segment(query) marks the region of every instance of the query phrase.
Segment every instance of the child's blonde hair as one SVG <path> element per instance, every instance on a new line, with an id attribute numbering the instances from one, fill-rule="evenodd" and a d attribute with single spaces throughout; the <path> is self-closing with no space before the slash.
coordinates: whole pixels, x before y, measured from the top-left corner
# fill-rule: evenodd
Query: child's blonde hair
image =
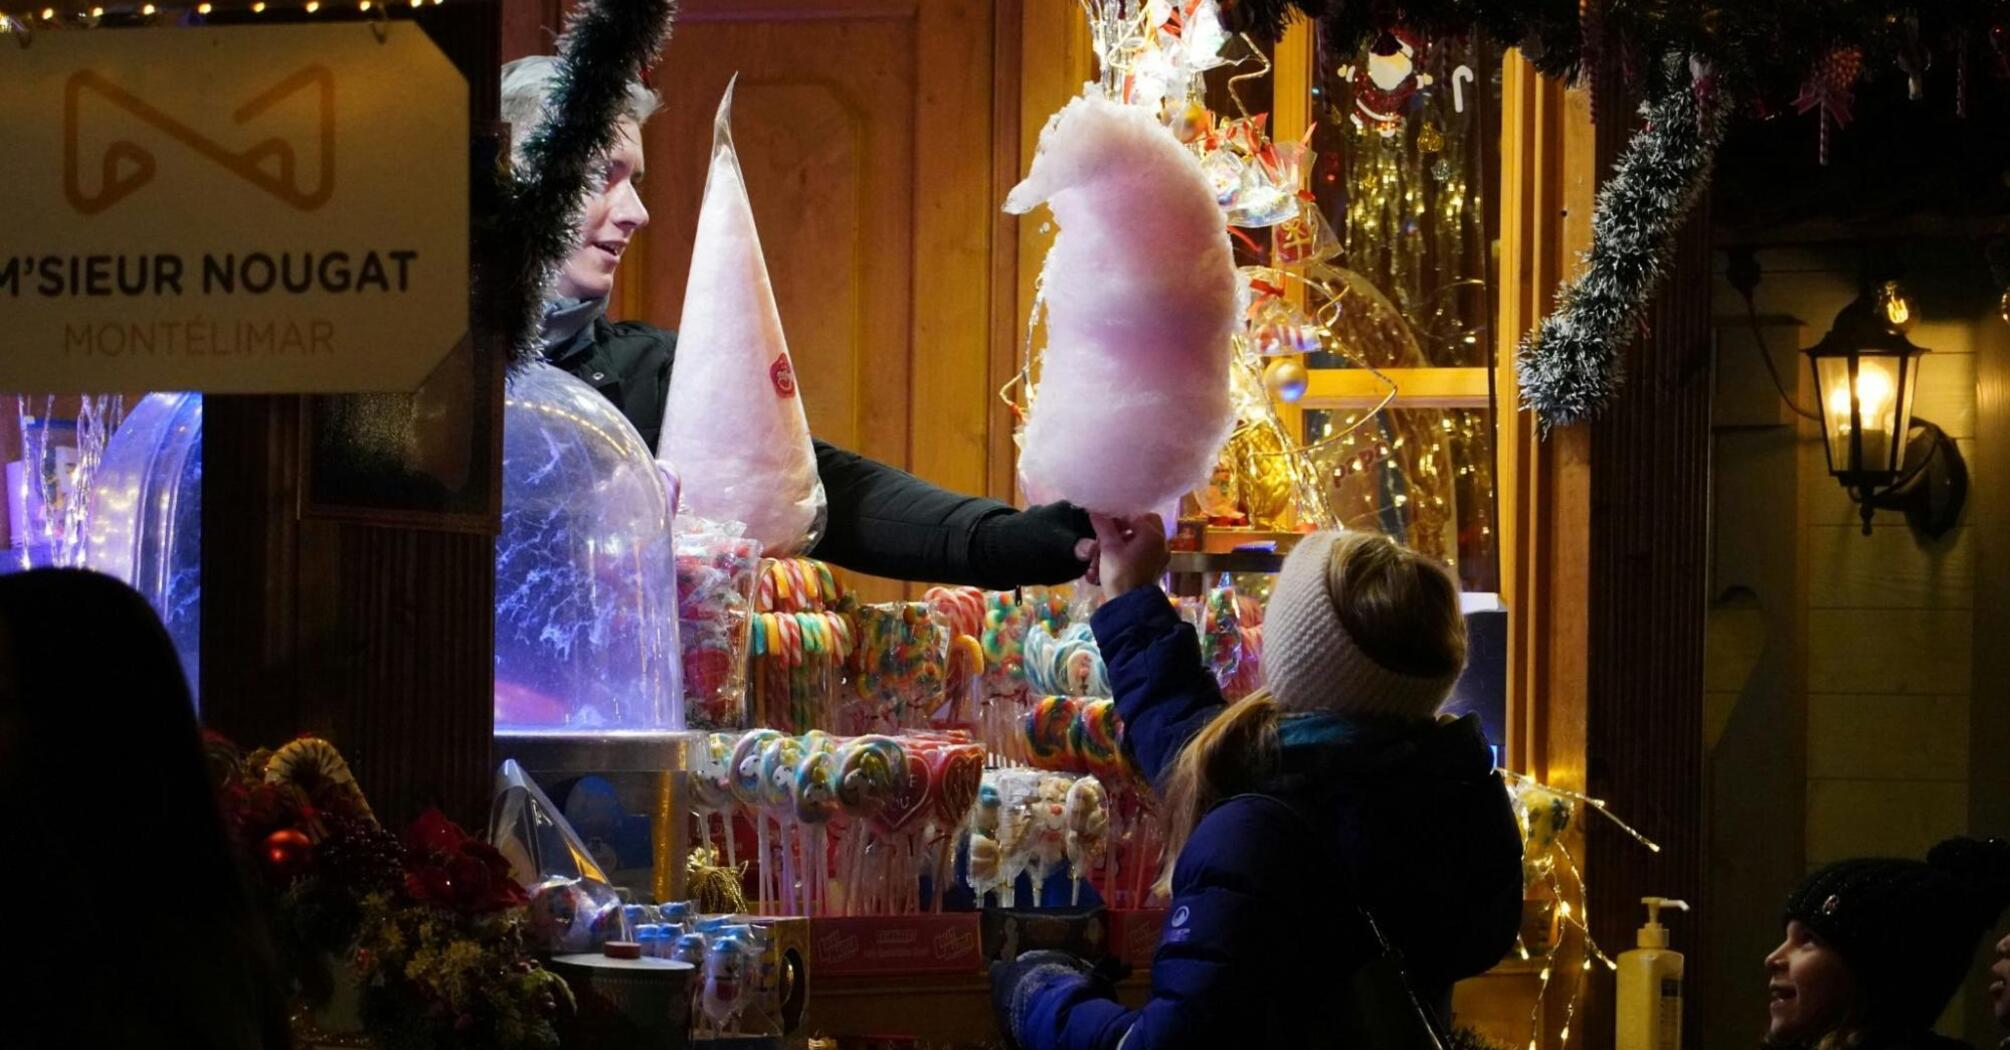
<path id="1" fill-rule="evenodd" d="M 1381 533 L 1343 532 L 1328 547 L 1324 577 L 1326 595 L 1340 623 L 1362 655 L 1388 671 L 1409 677 L 1437 679 L 1456 675 L 1464 666 L 1467 642 L 1458 588 L 1441 566 Z M 1187 743 L 1164 779 L 1161 811 L 1166 835 L 1165 858 L 1157 888 L 1169 894 L 1172 872 L 1182 849 L 1206 813 L 1226 798 L 1255 789 L 1275 778 L 1280 769 L 1279 720 L 1282 710 L 1268 691 L 1260 690 L 1227 708 Z"/>

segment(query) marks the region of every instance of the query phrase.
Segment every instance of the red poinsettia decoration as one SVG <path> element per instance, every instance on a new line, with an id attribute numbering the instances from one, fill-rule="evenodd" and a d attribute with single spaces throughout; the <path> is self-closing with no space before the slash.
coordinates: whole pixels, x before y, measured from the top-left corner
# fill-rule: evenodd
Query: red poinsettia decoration
<path id="1" fill-rule="evenodd" d="M 404 837 L 408 853 L 405 892 L 414 901 L 469 915 L 495 912 L 527 903 L 525 889 L 513 879 L 508 860 L 488 844 L 475 839 L 436 808 L 429 808 L 409 826 Z"/>

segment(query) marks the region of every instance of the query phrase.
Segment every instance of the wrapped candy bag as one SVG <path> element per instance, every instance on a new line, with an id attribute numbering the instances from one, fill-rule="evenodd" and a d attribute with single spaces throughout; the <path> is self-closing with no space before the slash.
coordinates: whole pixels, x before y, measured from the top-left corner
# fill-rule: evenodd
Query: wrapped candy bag
<path id="1" fill-rule="evenodd" d="M 514 759 L 505 760 L 499 770 L 491 816 L 489 840 L 510 862 L 513 877 L 530 891 L 529 913 L 531 937 L 544 950 L 558 955 L 593 951 L 606 941 L 628 939 L 632 932 L 620 898 L 608 877 L 564 815 Z"/>
<path id="2" fill-rule="evenodd" d="M 713 155 L 697 227 L 658 457 L 672 463 L 683 483 L 682 506 L 700 517 L 742 522 L 769 555 L 779 557 L 810 549 L 822 532 L 825 500 L 802 403 L 730 128 L 732 88 L 729 84 L 715 121 Z"/>
<path id="3" fill-rule="evenodd" d="M 674 545 L 678 587 L 679 635 L 682 648 L 684 707 L 687 727 L 695 730 L 739 729 L 748 726 L 745 671 L 754 595 L 761 555 L 760 543 L 742 535 L 740 527 L 686 517 L 680 520 Z"/>
<path id="4" fill-rule="evenodd" d="M 920 725 L 942 699 L 951 632 L 925 602 L 897 602 L 860 606 L 855 613 L 858 631 L 853 657 L 853 702 L 841 728 L 853 732 L 871 732 Z"/>

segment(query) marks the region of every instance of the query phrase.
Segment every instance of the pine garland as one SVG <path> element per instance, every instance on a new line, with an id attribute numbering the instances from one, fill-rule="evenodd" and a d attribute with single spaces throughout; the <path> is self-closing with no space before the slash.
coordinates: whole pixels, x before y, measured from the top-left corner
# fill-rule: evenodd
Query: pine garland
<path id="1" fill-rule="evenodd" d="M 1543 430 L 1595 418 L 1611 399 L 1622 378 L 1621 353 L 1637 332 L 1654 290 L 1663 278 L 1678 230 L 1708 182 L 1728 119 L 1723 98 L 1706 74 L 1692 81 L 1680 76 L 1681 58 L 1672 58 L 1671 73 L 1640 108 L 1647 125 L 1632 138 L 1597 195 L 1590 246 L 1580 258 L 1582 273 L 1559 289 L 1557 306 L 1523 342 L 1516 359 L 1522 403 L 1539 417 Z"/>
<path id="2" fill-rule="evenodd" d="M 1839 48 L 1857 48 L 1877 67 L 1962 38 L 1984 41 L 2010 17 L 2002 0 L 1554 0 L 1223 0 L 1224 19 L 1234 29 L 1272 40 L 1290 18 L 1301 15 L 1319 21 L 1322 38 L 1333 54 L 1354 54 L 1397 24 L 1428 37 L 1463 35 L 1477 27 L 1502 47 L 1517 47 L 1544 75 L 1574 76 L 1586 57 L 1581 29 L 1588 19 L 1604 39 L 1590 44 L 1645 55 L 1688 53 L 1703 59 L 1723 77 L 1776 104 L 1791 99 L 1818 60 Z"/>
<path id="3" fill-rule="evenodd" d="M 501 333 L 511 347 L 511 370 L 541 358 L 537 335 L 546 291 L 558 269 L 577 246 L 582 205 L 601 159 L 614 144 L 629 85 L 653 65 L 669 35 L 677 0 L 582 0 L 560 41 L 557 76 L 548 104 L 548 118 L 524 140 L 518 165 L 499 164 L 487 204 L 488 219 L 479 235 L 477 301 L 484 327 Z"/>

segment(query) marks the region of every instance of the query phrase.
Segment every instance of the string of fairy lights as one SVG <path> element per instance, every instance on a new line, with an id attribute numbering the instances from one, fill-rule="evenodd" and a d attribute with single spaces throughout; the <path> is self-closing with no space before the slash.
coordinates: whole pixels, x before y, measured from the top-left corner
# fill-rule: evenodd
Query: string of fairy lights
<path id="1" fill-rule="evenodd" d="M 167 6 L 148 3 L 135 5 L 45 6 L 16 13 L 0 12 L 0 35 L 16 36 L 25 44 L 39 31 L 158 25 L 198 25 L 211 16 L 238 13 L 258 15 L 294 12 L 309 15 L 343 13 L 386 16 L 392 8 L 420 9 L 444 4 L 446 0 L 310 0 L 298 3 L 273 3 L 266 0 L 254 0 L 250 3 L 218 4 L 207 2 L 182 6 Z"/>

